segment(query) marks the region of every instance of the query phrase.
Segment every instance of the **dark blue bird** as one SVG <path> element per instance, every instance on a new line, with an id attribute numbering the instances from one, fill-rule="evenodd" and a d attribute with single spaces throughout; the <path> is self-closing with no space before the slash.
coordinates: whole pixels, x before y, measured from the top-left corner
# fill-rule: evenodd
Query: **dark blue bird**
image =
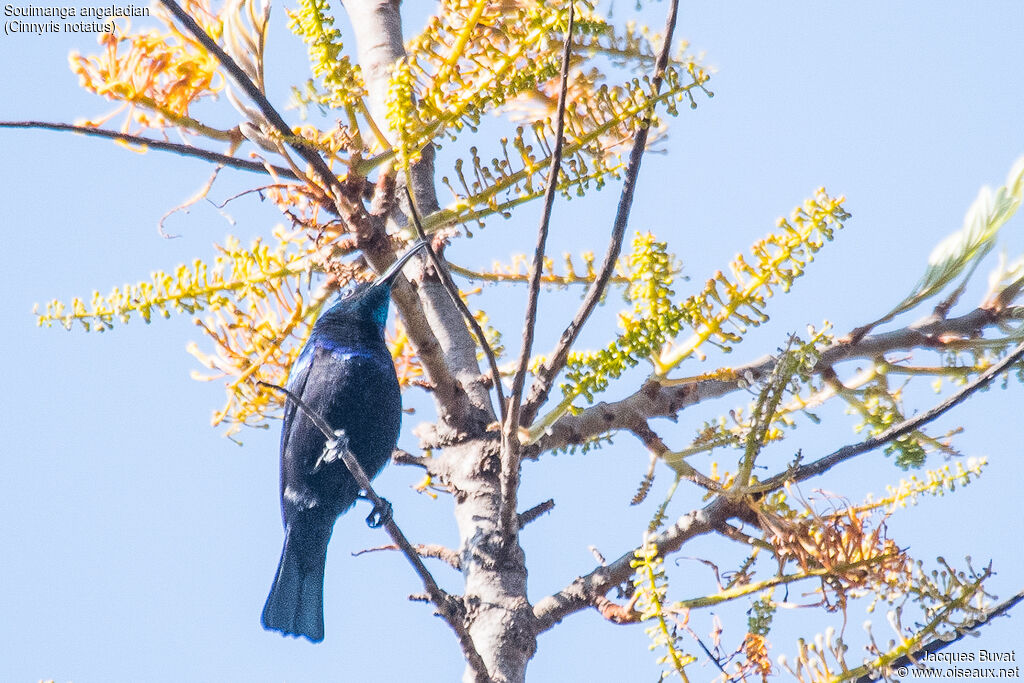
<path id="1" fill-rule="evenodd" d="M 407 260 L 426 243 L 420 241 L 371 284 L 358 286 L 317 319 L 308 341 L 290 371 L 288 390 L 327 421 L 332 429 L 345 429 L 349 448 L 371 479 L 378 474 L 390 458 L 398 439 L 401 419 L 401 393 L 393 363 L 384 338 L 392 281 Z M 293 400 L 286 400 L 281 445 L 281 500 L 285 531 L 285 541 L 275 580 L 261 616 L 264 628 L 320 642 L 324 636 L 323 609 L 323 583 L 327 547 L 336 519 L 353 505 L 361 490 L 341 459 L 325 462 L 322 458 L 327 438 Z"/>

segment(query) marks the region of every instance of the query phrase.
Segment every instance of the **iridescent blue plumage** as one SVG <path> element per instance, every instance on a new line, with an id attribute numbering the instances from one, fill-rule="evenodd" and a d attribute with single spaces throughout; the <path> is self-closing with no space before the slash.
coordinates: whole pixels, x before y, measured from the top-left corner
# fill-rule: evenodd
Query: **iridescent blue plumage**
<path id="1" fill-rule="evenodd" d="M 401 419 L 401 395 L 394 367 L 383 337 L 392 282 L 404 263 L 423 243 L 416 244 L 372 285 L 359 285 L 318 319 L 306 344 L 290 371 L 288 389 L 336 429 L 345 429 L 349 447 L 369 477 L 374 478 L 387 463 L 398 439 Z M 285 530 L 285 542 L 275 580 L 262 614 L 263 627 L 291 635 L 301 635 L 316 643 L 323 639 L 323 587 L 326 552 L 335 520 L 355 503 L 360 489 L 342 460 L 322 461 L 326 437 L 291 399 L 286 401 L 281 443 L 281 499 Z"/>

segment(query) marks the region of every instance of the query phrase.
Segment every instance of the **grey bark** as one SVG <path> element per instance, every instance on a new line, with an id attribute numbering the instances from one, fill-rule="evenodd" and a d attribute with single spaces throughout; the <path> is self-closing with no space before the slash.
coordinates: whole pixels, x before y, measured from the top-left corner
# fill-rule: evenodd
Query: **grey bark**
<path id="1" fill-rule="evenodd" d="M 435 275 L 423 267 L 415 279 L 416 301 L 395 301 L 404 317 L 424 317 L 441 347 L 447 367 L 467 396 L 469 405 L 460 406 L 435 392 L 434 398 L 441 418 L 437 426 L 424 426 L 416 433 L 433 447 L 444 447 L 441 456 L 430 468 L 433 475 L 453 493 L 460 544 L 459 555 L 465 586 L 466 625 L 475 647 L 487 668 L 487 680 L 514 683 L 524 681 L 526 668 L 536 649 L 536 620 L 526 596 L 526 562 L 517 537 L 504 544 L 498 527 L 501 500 L 498 432 L 486 432 L 487 424 L 495 420 L 488 391 L 477 361 L 477 347 L 462 318 Z M 404 55 L 399 3 L 386 0 L 343 0 L 357 38 L 359 62 L 369 95 L 369 108 L 378 126 L 385 130 L 388 83 L 392 65 Z M 432 149 L 426 149 L 412 171 L 411 185 L 418 207 L 425 215 L 437 210 Z M 467 667 L 464 681 L 482 680 L 480 674 Z M 399 212 L 392 217 L 401 225 L 405 217 Z M 469 413 L 468 419 L 458 419 L 458 412 Z"/>

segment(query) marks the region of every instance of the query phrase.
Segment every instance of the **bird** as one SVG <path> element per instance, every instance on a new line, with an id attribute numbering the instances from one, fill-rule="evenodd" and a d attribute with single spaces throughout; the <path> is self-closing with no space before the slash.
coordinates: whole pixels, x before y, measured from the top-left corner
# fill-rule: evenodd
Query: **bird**
<path id="1" fill-rule="evenodd" d="M 384 339 L 392 283 L 405 263 L 427 243 L 419 240 L 372 283 L 358 285 L 318 318 L 306 343 L 290 370 L 287 391 L 325 419 L 333 430 L 344 430 L 349 449 L 372 480 L 384 467 L 396 446 L 401 424 L 401 393 L 393 361 Z M 280 451 L 280 493 L 285 539 L 276 575 L 262 613 L 263 628 L 320 643 L 324 638 L 323 593 L 326 552 L 335 521 L 360 498 L 360 487 L 341 459 L 324 460 L 327 438 L 291 397 L 285 405 Z"/>

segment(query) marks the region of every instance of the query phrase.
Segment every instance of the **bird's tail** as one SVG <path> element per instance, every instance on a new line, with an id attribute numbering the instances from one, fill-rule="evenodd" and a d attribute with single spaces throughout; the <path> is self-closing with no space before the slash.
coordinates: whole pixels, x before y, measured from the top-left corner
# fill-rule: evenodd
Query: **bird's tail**
<path id="1" fill-rule="evenodd" d="M 331 528 L 311 530 L 301 525 L 288 525 L 285 542 L 274 582 L 263 610 L 261 622 L 265 629 L 279 631 L 286 635 L 303 636 L 315 643 L 324 639 L 323 594 L 324 574 L 327 544 L 330 538 Z"/>

